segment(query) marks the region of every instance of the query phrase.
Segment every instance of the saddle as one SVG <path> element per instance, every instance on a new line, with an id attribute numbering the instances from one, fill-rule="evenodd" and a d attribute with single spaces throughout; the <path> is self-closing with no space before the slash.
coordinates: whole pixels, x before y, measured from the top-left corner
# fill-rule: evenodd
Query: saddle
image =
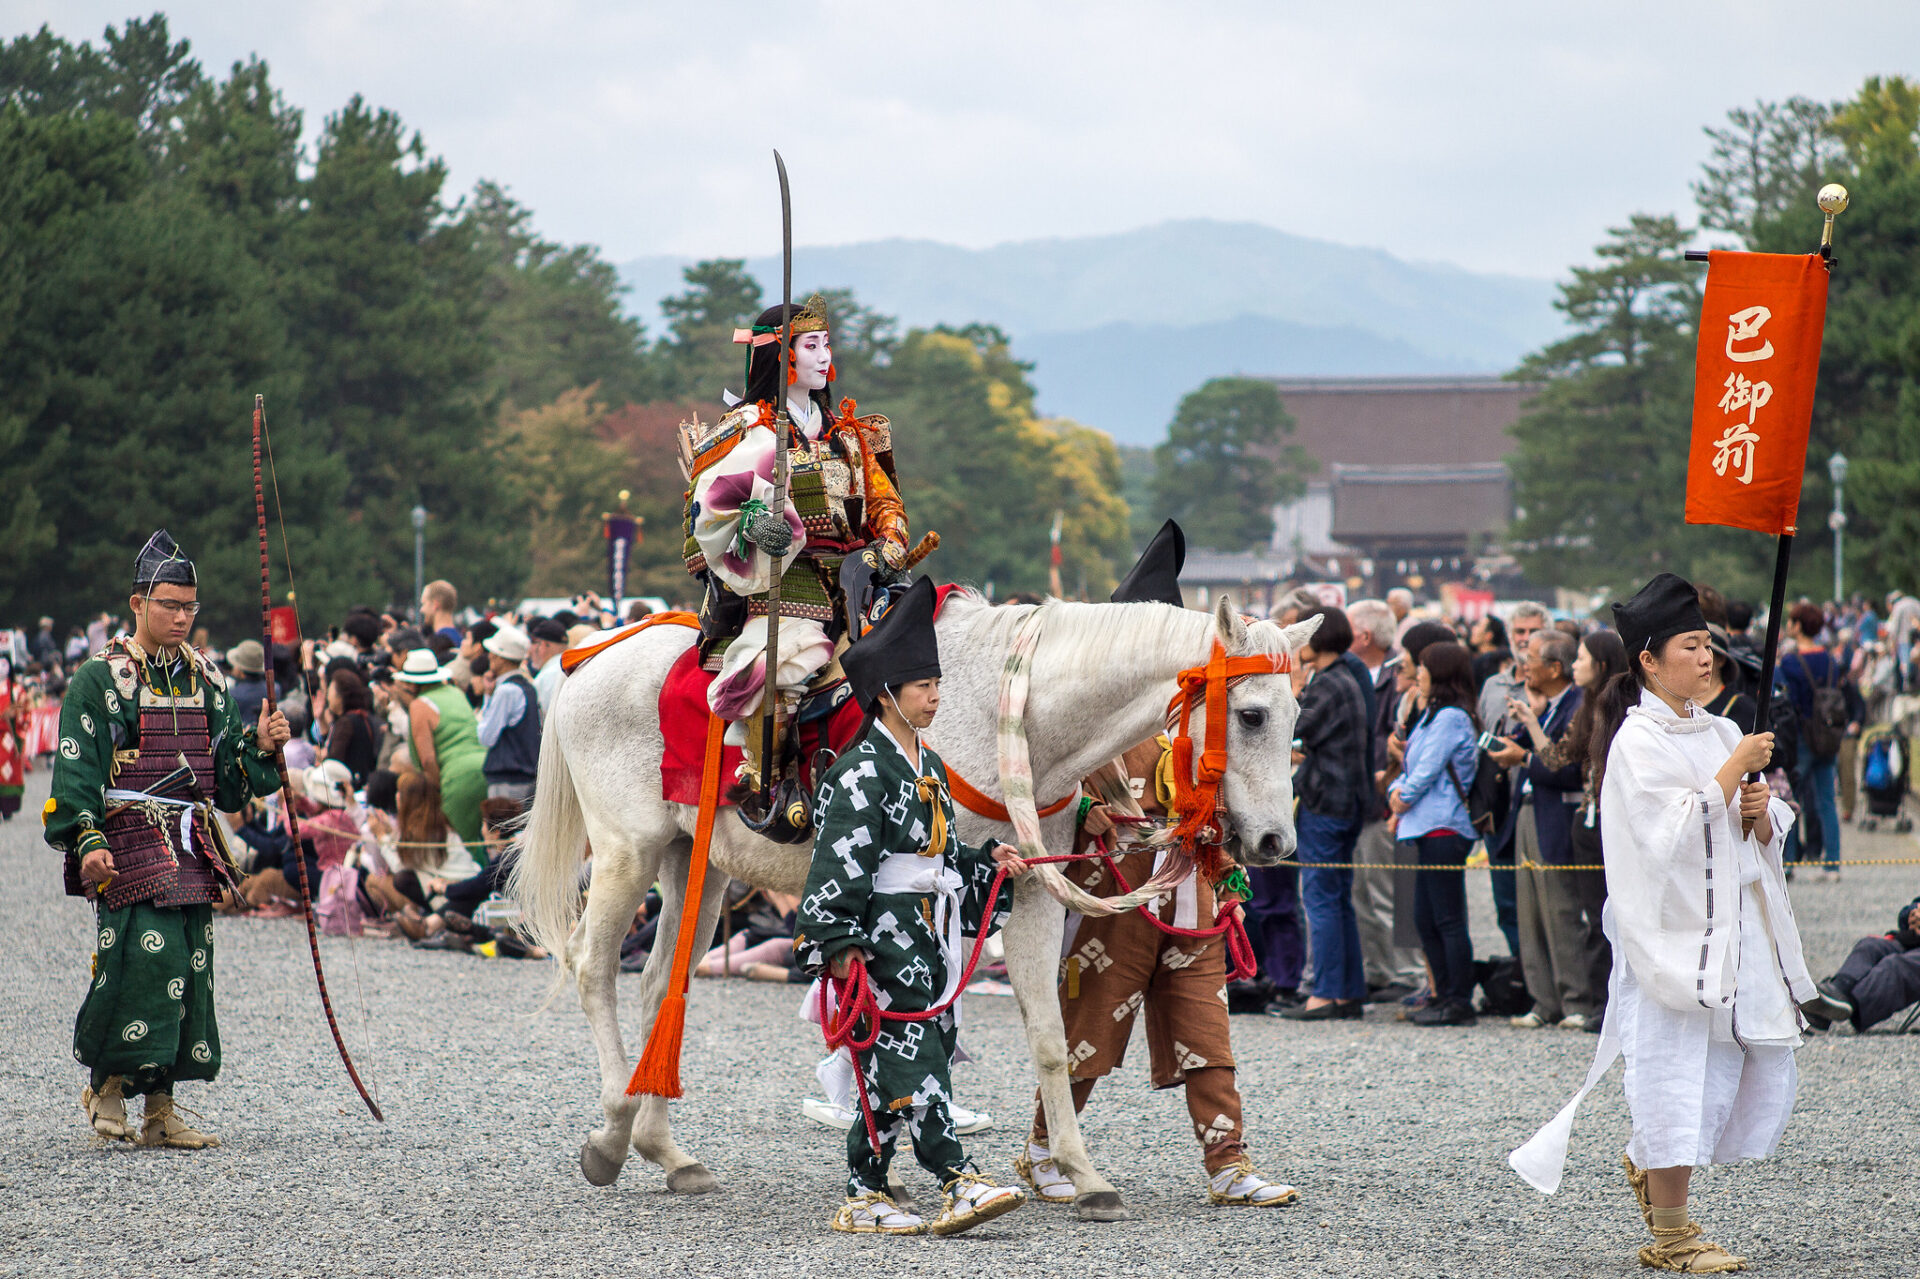
<path id="1" fill-rule="evenodd" d="M 795 716 L 785 722 L 790 739 L 783 753 L 785 775 L 767 815 L 760 814 L 751 799 L 741 812 L 751 828 L 781 842 L 800 843 L 812 838 L 811 806 L 806 801 L 826 767 L 858 730 L 864 717 L 845 679 L 837 677 L 806 692 Z M 658 710 L 664 745 L 661 769 L 662 792 L 668 802 L 696 805 L 700 802 L 701 777 L 708 711 L 707 690 L 715 676 L 700 662 L 700 647 L 696 644 L 679 657 L 662 685 Z M 720 775 L 732 777 L 744 757 L 739 747 L 723 748 Z M 721 807 L 740 807 L 745 794 L 733 790 L 720 796 Z M 804 815 L 799 821 L 783 821 L 797 800 Z"/>

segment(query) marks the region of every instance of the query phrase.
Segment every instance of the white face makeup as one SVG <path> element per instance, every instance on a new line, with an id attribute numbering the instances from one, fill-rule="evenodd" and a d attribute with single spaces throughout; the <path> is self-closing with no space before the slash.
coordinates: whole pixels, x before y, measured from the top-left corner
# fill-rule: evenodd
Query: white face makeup
<path id="1" fill-rule="evenodd" d="M 793 342 L 791 364 L 795 379 L 789 394 L 802 395 L 825 389 L 828 382 L 828 371 L 832 364 L 832 357 L 829 334 L 825 330 L 800 334 Z"/>

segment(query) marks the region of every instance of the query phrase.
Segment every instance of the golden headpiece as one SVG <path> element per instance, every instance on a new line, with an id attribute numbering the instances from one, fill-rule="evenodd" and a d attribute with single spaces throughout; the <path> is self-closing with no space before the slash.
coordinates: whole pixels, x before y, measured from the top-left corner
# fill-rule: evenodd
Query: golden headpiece
<path id="1" fill-rule="evenodd" d="M 791 313 L 790 328 L 793 335 L 798 336 L 806 333 L 825 331 L 829 328 L 827 308 L 824 299 L 816 293 Z M 734 344 L 745 344 L 757 347 L 777 342 L 780 329 L 780 325 L 755 325 L 749 328 L 735 328 L 732 340 Z"/>

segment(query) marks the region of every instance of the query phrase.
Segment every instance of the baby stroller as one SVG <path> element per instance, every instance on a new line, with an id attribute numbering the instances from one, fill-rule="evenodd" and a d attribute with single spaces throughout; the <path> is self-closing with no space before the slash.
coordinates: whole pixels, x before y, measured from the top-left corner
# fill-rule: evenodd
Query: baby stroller
<path id="1" fill-rule="evenodd" d="M 1910 753 L 1908 737 L 1892 725 L 1881 724 L 1870 727 L 1863 733 L 1859 748 L 1862 761 L 1862 782 L 1866 797 L 1867 815 L 1857 823 L 1862 830 L 1876 830 L 1884 819 L 1890 819 L 1894 831 L 1905 833 L 1913 830 L 1913 820 L 1902 813 L 1902 802 L 1909 785 Z"/>

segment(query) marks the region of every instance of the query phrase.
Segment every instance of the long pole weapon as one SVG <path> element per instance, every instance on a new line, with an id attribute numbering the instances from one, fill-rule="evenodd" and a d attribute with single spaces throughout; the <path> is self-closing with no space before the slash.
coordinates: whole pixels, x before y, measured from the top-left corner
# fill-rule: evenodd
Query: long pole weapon
<path id="1" fill-rule="evenodd" d="M 776 518 L 785 519 L 788 484 L 788 440 L 790 425 L 787 388 L 790 372 L 792 241 L 789 183 L 782 156 L 774 151 L 780 189 L 783 249 L 780 365 L 775 422 L 776 443 L 772 508 Z M 781 574 L 780 556 L 770 556 L 770 583 L 767 595 L 767 629 L 763 686 L 767 709 L 763 719 L 761 795 L 762 811 L 771 812 L 774 781 L 779 772 L 776 750 L 783 739 L 780 730 L 781 702 L 777 685 Z"/>
<path id="2" fill-rule="evenodd" d="M 297 812 L 283 750 L 276 750 L 272 761 L 279 773 L 286 828 L 298 870 L 300 896 L 317 986 L 326 1021 L 347 1074 L 375 1120 L 384 1122 L 383 1113 L 359 1077 L 345 1043 L 331 1002 L 319 952 L 314 911 L 305 855 L 301 845 Z M 252 423 L 252 469 L 261 564 L 262 638 L 268 658 L 265 664 L 265 705 L 276 704 L 273 680 L 273 648 L 268 537 L 261 468 L 264 421 L 264 395 L 256 395 Z"/>

